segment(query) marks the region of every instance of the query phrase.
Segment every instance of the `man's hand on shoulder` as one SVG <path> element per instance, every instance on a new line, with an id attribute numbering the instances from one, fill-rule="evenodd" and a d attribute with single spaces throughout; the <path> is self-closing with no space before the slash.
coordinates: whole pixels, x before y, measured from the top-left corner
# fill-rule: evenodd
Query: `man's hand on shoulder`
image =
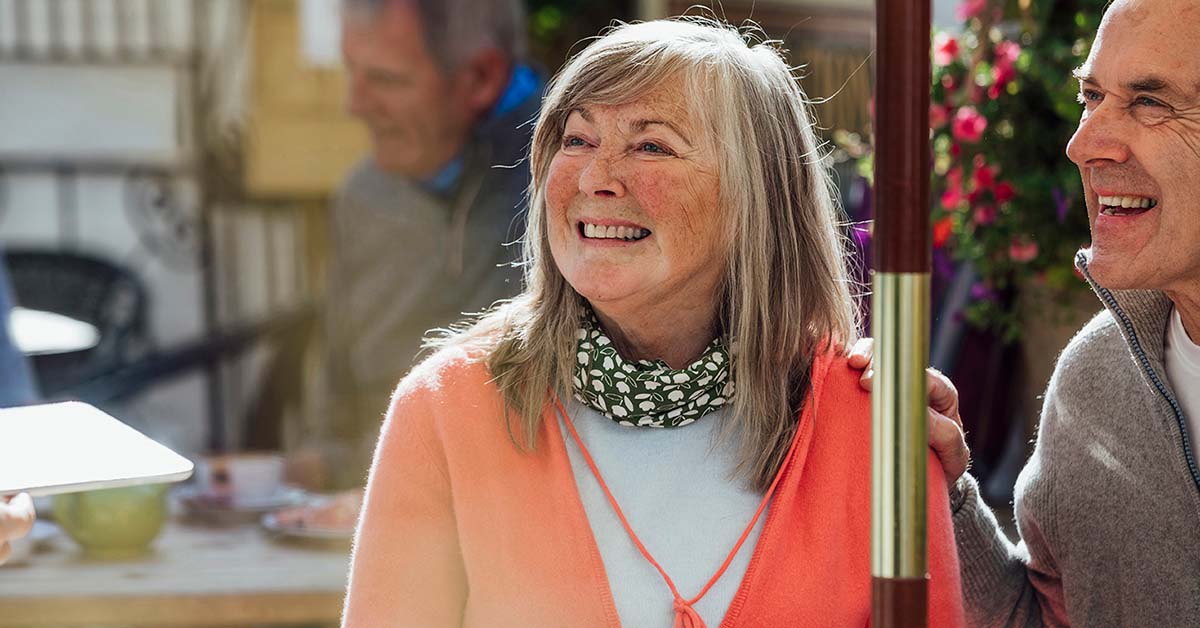
<path id="1" fill-rule="evenodd" d="M 928 421 L 929 444 L 941 461 L 948 485 L 953 486 L 958 478 L 965 472 L 969 465 L 970 455 L 965 439 L 958 403 L 958 393 L 952 382 L 943 374 L 932 368 L 927 369 Z M 865 390 L 872 390 L 874 342 L 872 338 L 862 338 L 855 343 L 848 356 L 848 366 L 861 371 L 860 384 Z"/>

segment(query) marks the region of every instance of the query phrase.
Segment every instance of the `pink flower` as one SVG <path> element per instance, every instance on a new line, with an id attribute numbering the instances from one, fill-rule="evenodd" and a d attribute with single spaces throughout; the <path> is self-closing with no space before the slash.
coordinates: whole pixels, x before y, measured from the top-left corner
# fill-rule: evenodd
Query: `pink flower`
<path id="1" fill-rule="evenodd" d="M 961 205 L 965 198 L 960 191 L 948 189 L 942 193 L 940 201 L 943 208 L 950 210 L 954 209 Z"/>
<path id="2" fill-rule="evenodd" d="M 947 33 L 940 32 L 935 35 L 933 61 L 936 66 L 946 66 L 952 63 L 959 53 L 959 46 L 958 41 Z"/>
<path id="3" fill-rule="evenodd" d="M 974 220 L 977 225 L 982 226 L 987 226 L 993 224 L 995 221 L 997 216 L 997 212 L 995 207 L 991 205 L 980 205 L 974 209 Z"/>
<path id="4" fill-rule="evenodd" d="M 934 103 L 930 108 L 930 125 L 932 129 L 938 129 L 944 126 L 949 120 L 949 115 L 948 108 Z"/>
<path id="5" fill-rule="evenodd" d="M 987 7 L 987 0 L 964 0 L 957 8 L 956 13 L 958 20 L 965 21 L 981 14 Z"/>
<path id="6" fill-rule="evenodd" d="M 995 47 L 995 59 L 994 66 L 997 68 L 1002 68 L 1006 70 L 1012 70 L 1021 52 L 1021 46 L 1015 42 L 1006 40 L 998 43 Z"/>
<path id="7" fill-rule="evenodd" d="M 965 199 L 962 190 L 962 172 L 961 167 L 955 167 L 948 172 L 946 176 L 947 186 L 941 197 L 941 203 L 944 208 L 950 210 L 956 209 Z"/>
<path id="8" fill-rule="evenodd" d="M 961 166 L 956 166 L 948 171 L 946 175 L 947 180 L 952 188 L 961 190 L 961 185 L 963 177 L 963 174 Z"/>
<path id="9" fill-rule="evenodd" d="M 1001 182 L 996 184 L 993 193 L 997 203 L 1004 203 L 1009 201 L 1016 195 L 1013 186 L 1008 182 Z"/>
<path id="10" fill-rule="evenodd" d="M 956 140 L 969 143 L 974 143 L 980 140 L 987 125 L 987 119 L 980 114 L 974 107 L 964 106 L 957 111 L 952 122 L 952 134 Z"/>
<path id="11" fill-rule="evenodd" d="M 1027 238 L 1014 238 L 1010 244 L 1009 251 L 1009 256 L 1012 261 L 1022 263 L 1031 261 L 1037 257 L 1038 253 L 1038 246 L 1036 242 L 1031 241 Z"/>
<path id="12" fill-rule="evenodd" d="M 1016 70 L 1012 67 L 1007 67 L 995 66 L 992 71 L 993 81 L 991 88 L 995 90 L 996 94 L 993 99 L 998 96 L 999 90 L 1016 78 Z M 990 91 L 988 95 L 992 95 Z"/>
<path id="13" fill-rule="evenodd" d="M 976 168 L 974 172 L 974 178 L 976 189 L 986 189 L 991 187 L 994 182 L 994 173 L 993 169 L 985 165 Z"/>

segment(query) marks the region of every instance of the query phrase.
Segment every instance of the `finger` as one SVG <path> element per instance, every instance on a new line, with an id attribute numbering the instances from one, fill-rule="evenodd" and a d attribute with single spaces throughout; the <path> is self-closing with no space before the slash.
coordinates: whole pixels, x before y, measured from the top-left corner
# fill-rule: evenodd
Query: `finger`
<path id="1" fill-rule="evenodd" d="M 0 541 L 0 564 L 5 563 L 11 554 L 11 548 L 10 544 L 6 541 Z"/>
<path id="2" fill-rule="evenodd" d="M 963 432 L 957 423 L 947 417 L 931 410 L 928 415 L 928 426 L 930 446 L 941 462 L 947 481 L 952 483 L 965 472 L 969 464 L 970 456 Z"/>
<path id="3" fill-rule="evenodd" d="M 961 429 L 962 423 L 958 403 L 959 399 L 957 390 L 949 378 L 936 369 L 930 368 L 927 371 L 927 391 L 929 407 L 957 423 Z"/>
<path id="4" fill-rule="evenodd" d="M 853 368 L 860 369 L 867 368 L 870 364 L 873 357 L 873 346 L 874 342 L 872 338 L 860 338 L 853 346 L 848 357 L 848 365 Z"/>
<path id="5" fill-rule="evenodd" d="M 867 391 L 871 391 L 874 374 L 873 368 L 865 370 L 859 379 L 860 387 Z"/>
<path id="6" fill-rule="evenodd" d="M 13 498 L 6 504 L 0 504 L 0 539 L 6 540 L 26 535 L 32 528 L 36 516 L 32 499 L 28 494 L 22 493 Z"/>

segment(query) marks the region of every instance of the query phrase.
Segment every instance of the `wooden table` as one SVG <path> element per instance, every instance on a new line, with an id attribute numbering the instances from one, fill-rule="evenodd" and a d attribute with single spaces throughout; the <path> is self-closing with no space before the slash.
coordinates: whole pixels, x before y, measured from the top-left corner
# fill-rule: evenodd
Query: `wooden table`
<path id="1" fill-rule="evenodd" d="M 56 538 L 52 549 L 34 554 L 26 565 L 0 566 L 0 626 L 256 626 L 290 624 L 338 624 L 349 561 L 349 548 L 333 549 L 278 542 L 255 524 L 226 527 L 200 526 L 169 521 L 146 557 L 121 561 L 103 561 L 86 558 L 66 535 Z"/>

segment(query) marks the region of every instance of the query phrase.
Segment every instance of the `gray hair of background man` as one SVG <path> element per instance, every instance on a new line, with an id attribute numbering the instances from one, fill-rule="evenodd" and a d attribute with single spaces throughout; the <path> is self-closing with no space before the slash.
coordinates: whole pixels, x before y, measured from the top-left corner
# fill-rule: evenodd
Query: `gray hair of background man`
<path id="1" fill-rule="evenodd" d="M 343 9 L 351 14 L 361 13 L 370 19 L 393 5 L 408 5 L 416 10 L 424 31 L 428 48 L 436 63 L 447 72 L 455 70 L 475 53 L 486 48 L 496 48 L 515 63 L 524 60 L 526 55 L 526 14 L 523 0 L 342 0 Z"/>

